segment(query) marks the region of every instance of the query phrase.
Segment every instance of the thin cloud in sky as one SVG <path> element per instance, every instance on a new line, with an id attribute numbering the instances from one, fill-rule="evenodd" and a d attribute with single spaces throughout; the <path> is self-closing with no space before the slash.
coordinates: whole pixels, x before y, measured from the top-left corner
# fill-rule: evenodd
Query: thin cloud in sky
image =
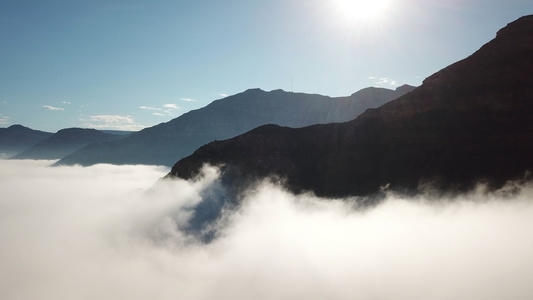
<path id="1" fill-rule="evenodd" d="M 113 115 L 92 115 L 83 125 L 84 127 L 98 129 L 110 129 L 132 131 L 137 131 L 147 127 L 142 125 L 138 124 L 134 121 L 133 117 L 129 116 Z"/>
<path id="2" fill-rule="evenodd" d="M 174 110 L 177 110 L 181 108 L 176 104 L 174 103 L 170 103 L 166 104 L 163 104 L 162 107 L 142 106 L 138 107 L 144 110 L 153 111 L 152 115 L 155 116 L 170 116 L 174 115 Z"/>
<path id="3" fill-rule="evenodd" d="M 226 97 L 230 96 L 229 95 L 224 93 L 220 93 L 219 96 Z"/>
<path id="4" fill-rule="evenodd" d="M 196 99 L 188 98 L 182 98 L 179 100 L 189 102 L 194 102 L 198 101 Z"/>
<path id="5" fill-rule="evenodd" d="M 176 105 L 178 104 L 174 104 L 170 103 L 172 104 L 164 104 L 163 107 L 169 109 L 178 109 L 180 108 Z"/>
<path id="6" fill-rule="evenodd" d="M 55 107 L 48 105 L 44 105 L 41 107 L 47 110 L 58 111 L 64 111 L 64 108 L 59 107 Z"/>
<path id="7" fill-rule="evenodd" d="M 7 116 L 0 114 L 0 125 L 7 125 L 9 121 L 10 118 L 11 117 Z"/>
<path id="8" fill-rule="evenodd" d="M 146 106 L 140 106 L 139 108 L 147 110 L 153 110 L 158 111 L 162 109 L 160 108 L 158 108 Z"/>
<path id="9" fill-rule="evenodd" d="M 378 86 L 390 85 L 391 86 L 398 86 L 398 84 L 396 80 L 386 77 L 379 77 L 371 76 L 367 79 L 374 81 L 375 82 L 374 84 Z"/>

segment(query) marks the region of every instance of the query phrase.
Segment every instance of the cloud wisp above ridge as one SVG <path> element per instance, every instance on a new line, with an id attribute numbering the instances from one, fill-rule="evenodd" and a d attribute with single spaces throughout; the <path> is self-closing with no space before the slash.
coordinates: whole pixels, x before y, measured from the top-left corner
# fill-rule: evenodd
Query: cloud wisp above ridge
<path id="1" fill-rule="evenodd" d="M 0 161 L 0 243 L 2 247 L 0 258 L 0 299 L 31 299 L 42 298 L 65 299 L 93 298 L 104 299 L 277 299 L 281 298 L 338 299 L 530 299 L 533 295 L 530 283 L 533 279 L 533 187 L 523 185 L 516 194 L 501 196 L 476 192 L 450 199 L 404 199 L 391 196 L 375 207 L 362 210 L 355 208 L 353 200 L 326 200 L 307 195 L 294 196 L 273 183 L 265 183 L 248 192 L 238 209 L 227 213 L 218 226 L 219 237 L 208 244 L 201 243 L 181 229 L 186 227 L 195 205 L 202 200 L 202 192 L 216 181 L 216 172 L 210 169 L 205 178 L 192 183 L 178 180 L 154 183 L 169 170 L 161 167 L 96 165 L 91 167 L 49 167 L 47 161 Z"/>

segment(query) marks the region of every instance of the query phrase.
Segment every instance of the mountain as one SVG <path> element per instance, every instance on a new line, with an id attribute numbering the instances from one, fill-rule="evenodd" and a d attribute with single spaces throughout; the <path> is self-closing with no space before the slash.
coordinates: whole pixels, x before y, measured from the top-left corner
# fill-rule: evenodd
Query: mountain
<path id="1" fill-rule="evenodd" d="M 12 157 L 12 159 L 59 159 L 90 144 L 101 142 L 116 140 L 124 137 L 120 135 L 106 133 L 93 129 L 69 128 L 67 129 L 62 129 L 48 138 L 40 142 L 26 150 Z"/>
<path id="2" fill-rule="evenodd" d="M 230 138 L 262 125 L 273 123 L 293 127 L 301 127 L 313 124 L 349 121 L 369 108 L 377 107 L 414 89 L 410 86 L 402 86 L 395 90 L 380 88 L 368 88 L 346 97 L 333 98 L 320 95 L 288 92 L 277 90 L 268 92 L 258 89 L 251 89 L 239 94 L 215 101 L 203 108 L 189 112 L 168 122 L 144 129 L 121 140 L 90 145 L 60 160 L 57 164 L 74 164 L 89 165 L 97 163 L 173 165 L 177 159 L 187 156 L 200 146 L 212 141 Z"/>
<path id="3" fill-rule="evenodd" d="M 7 128 L 0 128 L 0 158 L 5 159 L 17 154 L 23 151 L 45 139 L 53 135 L 53 133 L 35 130 L 25 127 L 21 125 L 13 125 Z"/>
<path id="4" fill-rule="evenodd" d="M 370 109 L 352 121 L 344 123 L 317 125 L 297 129 L 271 125 L 263 126 L 231 139 L 209 143 L 176 163 L 167 177 L 193 178 L 205 163 L 222 167 L 222 182 L 233 189 L 238 189 L 250 181 L 272 175 L 283 178 L 288 188 L 295 192 L 312 191 L 320 196 L 337 197 L 352 195 L 371 195 L 386 187 L 397 192 L 416 193 L 428 187 L 443 192 L 466 191 L 480 182 L 486 183 L 489 188 L 499 188 L 509 180 L 527 178 L 533 165 L 533 14 L 518 19 L 499 31 L 495 38 L 470 56 L 449 66 L 427 78 L 419 88 L 376 109 Z"/>

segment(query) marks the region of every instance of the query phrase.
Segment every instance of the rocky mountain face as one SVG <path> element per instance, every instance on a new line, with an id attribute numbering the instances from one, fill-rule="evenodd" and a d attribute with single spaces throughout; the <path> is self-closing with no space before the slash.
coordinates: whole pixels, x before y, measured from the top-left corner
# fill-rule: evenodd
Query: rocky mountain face
<path id="1" fill-rule="evenodd" d="M 529 171 L 533 169 L 533 22 L 533 16 L 525 16 L 509 24 L 498 32 L 496 37 L 470 56 L 430 76 L 415 90 L 376 109 L 370 109 L 352 121 L 344 123 L 317 125 L 297 129 L 271 125 L 263 126 L 231 139 L 209 143 L 175 164 L 168 177 L 193 178 L 205 163 L 222 167 L 222 183 L 233 189 L 239 189 L 251 181 L 267 176 L 282 177 L 290 189 L 296 192 L 312 191 L 321 196 L 334 197 L 375 194 L 385 187 L 400 192 L 415 193 L 428 186 L 442 192 L 465 191 L 482 181 L 492 188 L 500 187 L 508 180 L 528 178 Z"/>
<path id="2" fill-rule="evenodd" d="M 0 128 L 0 158 L 5 159 L 17 154 L 42 141 L 48 138 L 53 135 L 53 133 L 35 130 L 25 127 L 21 125 L 13 125 L 7 128 Z"/>
<path id="3" fill-rule="evenodd" d="M 278 90 L 268 92 L 258 89 L 251 89 L 239 94 L 215 101 L 203 108 L 189 112 L 168 122 L 154 126 L 133 134 L 121 140 L 90 145 L 60 160 L 57 164 L 74 164 L 89 165 L 97 163 L 128 164 L 151 164 L 172 166 L 178 159 L 189 155 L 199 147 L 211 141 L 231 138 L 259 126 L 267 124 L 278 124 L 283 126 L 300 127 L 317 124 L 352 120 L 367 109 L 377 107 L 414 89 L 406 85 L 393 90 L 381 88 L 368 88 L 346 97 L 333 98 L 320 95 L 287 92 Z"/>
<path id="4" fill-rule="evenodd" d="M 12 159 L 59 159 L 90 144 L 109 141 L 117 140 L 124 137 L 119 135 L 106 133 L 93 129 L 70 128 L 66 129 L 63 129 L 52 135 L 48 138 L 38 143 L 26 150 L 12 157 Z"/>

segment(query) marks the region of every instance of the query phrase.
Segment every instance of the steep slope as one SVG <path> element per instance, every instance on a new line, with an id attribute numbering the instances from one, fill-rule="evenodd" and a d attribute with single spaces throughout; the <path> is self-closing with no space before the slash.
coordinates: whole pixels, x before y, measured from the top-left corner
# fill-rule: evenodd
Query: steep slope
<path id="1" fill-rule="evenodd" d="M 21 125 L 13 125 L 7 128 L 0 128 L 0 158 L 3 159 L 8 158 L 21 152 L 36 144 L 45 139 L 53 135 L 53 133 L 46 132 L 35 130 L 25 127 Z"/>
<path id="2" fill-rule="evenodd" d="M 410 93 L 379 108 L 369 110 L 354 120 L 346 123 L 319 125 L 296 129 L 268 125 L 231 139 L 208 144 L 176 163 L 168 177 L 192 178 L 204 163 L 223 166 L 223 182 L 235 188 L 257 178 L 270 175 L 286 178 L 287 186 L 294 191 L 311 190 L 322 196 L 368 195 L 377 192 L 383 187 L 405 192 L 415 192 L 430 182 L 433 188 L 446 192 L 467 190 L 480 181 L 487 182 L 492 187 L 499 187 L 508 180 L 523 178 L 533 167 L 533 57 L 533 16 L 527 16 L 509 24 L 497 33 L 496 38 L 482 47 L 471 56 L 448 67 L 427 78 L 421 86 Z"/>
<path id="3" fill-rule="evenodd" d="M 11 158 L 13 159 L 59 159 L 90 144 L 121 139 L 124 136 L 106 133 L 93 129 L 69 128 L 58 131 L 57 133 L 33 146 L 25 151 Z"/>
<path id="4" fill-rule="evenodd" d="M 189 112 L 168 122 L 141 131 L 119 141 L 91 145 L 64 158 L 57 164 L 76 164 L 89 165 L 97 163 L 130 164 L 151 164 L 172 166 L 176 160 L 190 154 L 199 147 L 211 141 L 230 138 L 259 126 L 272 123 L 292 127 L 301 127 L 319 123 L 340 122 L 351 120 L 369 108 L 377 107 L 410 91 L 415 88 L 408 86 L 404 86 L 394 90 L 379 88 L 367 88 L 347 97 L 332 98 L 324 96 L 300 93 L 291 93 L 278 90 L 267 92 L 257 89 L 251 89 L 239 94 L 215 101 L 203 108 Z"/>

